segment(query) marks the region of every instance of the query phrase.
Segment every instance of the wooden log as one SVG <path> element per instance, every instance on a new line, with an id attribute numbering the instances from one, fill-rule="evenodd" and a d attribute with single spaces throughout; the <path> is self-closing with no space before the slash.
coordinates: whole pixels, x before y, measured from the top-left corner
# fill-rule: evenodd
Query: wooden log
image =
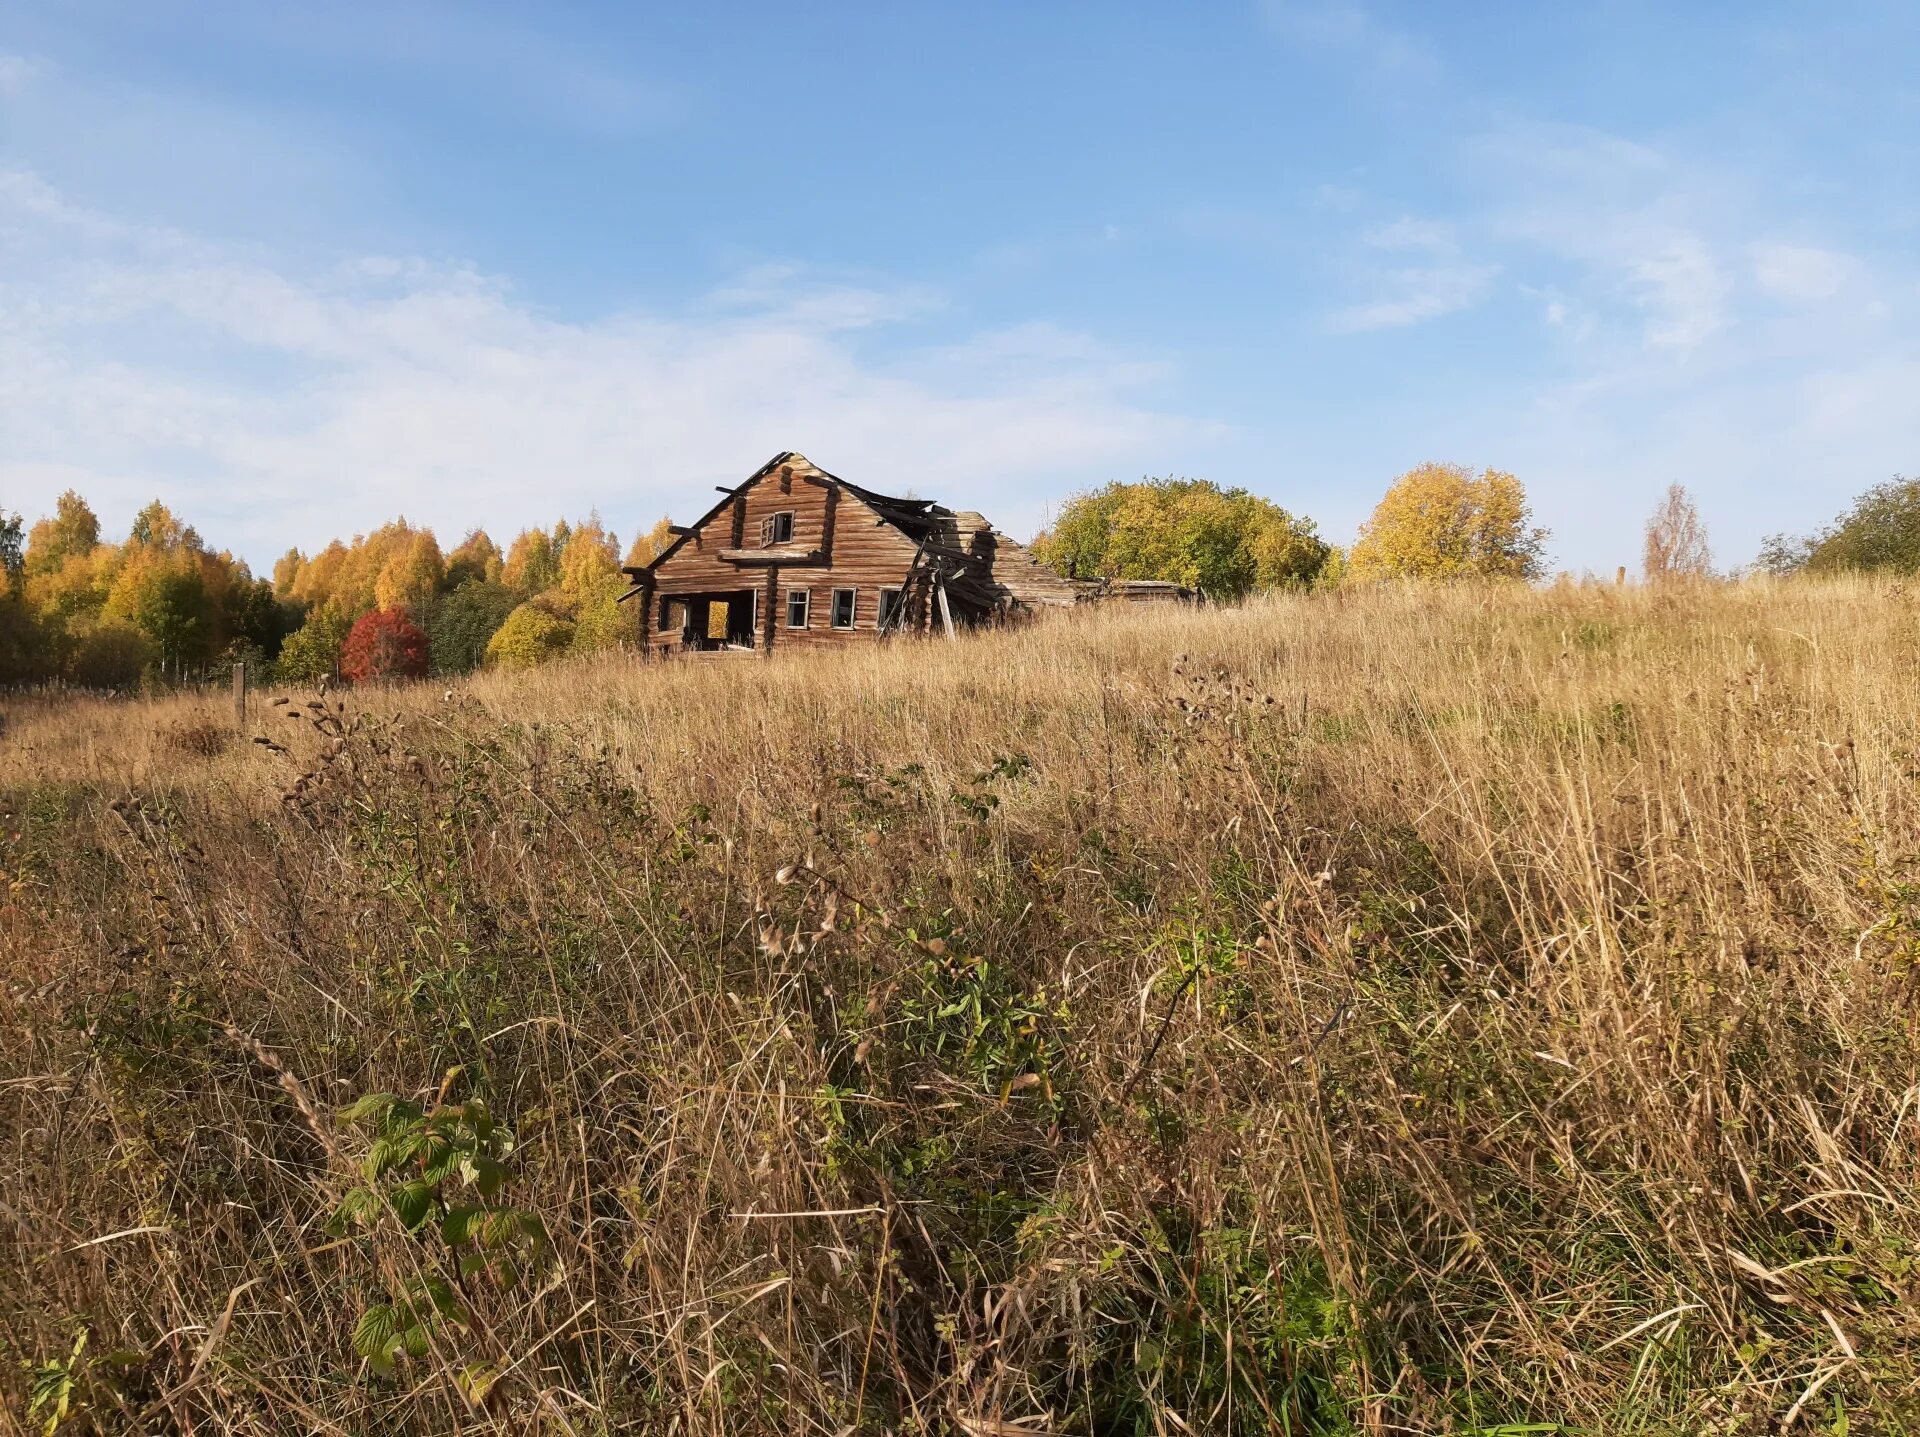
<path id="1" fill-rule="evenodd" d="M 783 547 L 768 549 L 729 549 L 719 551 L 718 558 L 724 562 L 738 566 L 820 565 L 826 562 L 826 555 L 820 550 L 801 550 Z"/>
<path id="2" fill-rule="evenodd" d="M 236 724 L 243 727 L 246 722 L 247 694 L 247 666 L 245 661 L 234 662 L 232 677 L 232 693 Z"/>

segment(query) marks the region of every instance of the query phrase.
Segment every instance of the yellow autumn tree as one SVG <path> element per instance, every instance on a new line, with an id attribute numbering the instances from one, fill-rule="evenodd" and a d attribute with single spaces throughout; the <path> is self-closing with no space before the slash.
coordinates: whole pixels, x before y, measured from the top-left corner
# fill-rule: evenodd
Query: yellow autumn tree
<path id="1" fill-rule="evenodd" d="M 607 584 L 619 582 L 619 551 L 616 537 L 604 527 L 596 514 L 571 530 L 564 549 L 558 553 L 559 586 L 571 596 L 582 597 Z"/>
<path id="2" fill-rule="evenodd" d="M 1514 475 L 1489 468 L 1477 476 L 1464 466 L 1428 463 L 1411 470 L 1393 484 L 1363 527 L 1347 558 L 1347 572 L 1354 581 L 1398 577 L 1440 581 L 1467 578 L 1538 579 L 1548 532 L 1533 525 L 1524 486 Z"/>
<path id="3" fill-rule="evenodd" d="M 518 593 L 529 595 L 541 592 L 557 583 L 559 577 L 558 556 L 555 551 L 554 535 L 543 529 L 530 528 L 517 536 L 509 548 L 503 567 L 502 582 Z"/>
<path id="4" fill-rule="evenodd" d="M 503 557 L 497 545 L 483 529 L 474 529 L 468 533 L 459 546 L 446 556 L 445 587 L 452 589 L 469 580 L 492 584 L 500 582 L 504 565 Z"/>
<path id="5" fill-rule="evenodd" d="M 624 558 L 625 567 L 634 568 L 643 567 L 651 562 L 673 542 L 670 518 L 663 516 L 651 529 L 636 535 Z"/>
<path id="6" fill-rule="evenodd" d="M 275 596 L 281 599 L 292 599 L 303 567 L 307 561 L 303 552 L 296 547 L 289 549 L 276 561 L 272 571 L 272 580 Z"/>
<path id="7" fill-rule="evenodd" d="M 375 606 L 382 610 L 404 609 L 416 616 L 422 616 L 442 583 L 445 567 L 438 544 L 431 531 L 415 530 L 403 540 L 396 540 L 375 582 L 374 590 Z"/>
<path id="8" fill-rule="evenodd" d="M 28 532 L 25 551 L 25 573 L 29 576 L 57 572 L 70 558 L 91 555 L 100 542 L 100 525 L 94 511 L 78 493 L 70 489 L 58 496 L 55 515 L 38 520 Z"/>
<path id="9" fill-rule="evenodd" d="M 486 660 L 491 665 L 512 669 L 532 667 L 564 651 L 572 639 L 573 625 L 567 618 L 553 613 L 536 602 L 530 601 L 515 608 L 491 637 L 486 646 Z"/>
<path id="10" fill-rule="evenodd" d="M 379 592 L 381 577 L 396 559 L 402 560 L 423 531 L 415 528 L 402 516 L 354 540 L 334 577 L 329 601 L 349 618 L 354 618 L 381 606 Z M 434 550 L 434 560 L 438 560 L 437 545 Z"/>
<path id="11" fill-rule="evenodd" d="M 26 599 L 43 619 L 63 626 L 97 613 L 103 605 L 117 574 L 118 551 L 113 546 L 100 545 L 86 554 L 69 554 L 59 566 L 28 575 L 25 584 Z"/>
<path id="12" fill-rule="evenodd" d="M 348 557 L 347 545 L 336 539 L 300 565 L 297 576 L 291 584 L 291 597 L 310 609 L 322 607 L 332 596 L 335 583 Z"/>

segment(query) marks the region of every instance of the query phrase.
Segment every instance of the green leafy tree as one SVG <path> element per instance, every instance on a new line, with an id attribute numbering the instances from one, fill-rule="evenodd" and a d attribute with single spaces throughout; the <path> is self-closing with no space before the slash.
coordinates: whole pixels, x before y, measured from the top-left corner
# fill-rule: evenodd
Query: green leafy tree
<path id="1" fill-rule="evenodd" d="M 1192 479 L 1168 478 L 1112 484 L 1070 499 L 1051 528 L 1036 538 L 1032 549 L 1039 560 L 1067 576 L 1168 580 L 1223 598 L 1239 597 L 1252 590 L 1310 583 L 1329 554 L 1311 522 L 1244 490 Z"/>
<path id="2" fill-rule="evenodd" d="M 291 683 L 315 682 L 336 672 L 341 649 L 352 622 L 337 609 L 329 605 L 310 612 L 303 626 L 285 639 L 275 666 L 276 675 L 281 682 Z"/>
<path id="3" fill-rule="evenodd" d="M 66 676 L 69 682 L 84 688 L 120 690 L 136 686 L 156 656 L 153 644 L 141 630 L 123 621 L 108 621 L 92 628 L 79 637 L 67 661 Z"/>
<path id="4" fill-rule="evenodd" d="M 266 580 L 244 580 L 230 586 L 224 600 L 224 626 L 232 644 L 244 647 L 267 661 L 277 657 L 286 637 L 300 626 L 302 616 L 298 606 L 276 597 L 274 584 Z"/>
<path id="5" fill-rule="evenodd" d="M 520 602 L 517 596 L 502 584 L 471 577 L 434 604 L 427 625 L 432 672 L 443 676 L 470 672 L 485 663 L 489 642 Z"/>
<path id="6" fill-rule="evenodd" d="M 12 685 L 29 682 L 41 676 L 43 649 L 41 626 L 23 591 L 22 522 L 20 516 L 0 512 L 0 685 Z"/>
<path id="7" fill-rule="evenodd" d="M 1847 511 L 1814 535 L 1802 539 L 1776 534 L 1764 543 L 1757 567 L 1779 574 L 1804 569 L 1813 573 L 1855 571 L 1920 572 L 1920 480 L 1897 476 L 1862 493 Z"/>
<path id="8" fill-rule="evenodd" d="M 151 639 L 158 664 L 178 676 L 205 657 L 206 643 L 212 627 L 209 600 L 198 565 L 168 562 L 156 567 L 141 586 L 132 614 L 133 622 Z"/>
<path id="9" fill-rule="evenodd" d="M 0 511 L 0 574 L 10 590 L 17 588 L 24 569 L 22 518 L 18 513 L 10 514 Z"/>

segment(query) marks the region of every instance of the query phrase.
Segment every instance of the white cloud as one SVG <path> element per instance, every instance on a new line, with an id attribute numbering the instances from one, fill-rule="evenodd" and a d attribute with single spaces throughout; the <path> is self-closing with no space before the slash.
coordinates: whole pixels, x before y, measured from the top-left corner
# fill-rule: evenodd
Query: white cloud
<path id="1" fill-rule="evenodd" d="M 1443 265 L 1395 271 L 1386 278 L 1394 292 L 1388 296 L 1336 311 L 1327 318 L 1325 327 L 1334 334 L 1350 334 L 1405 327 L 1464 310 L 1477 303 L 1488 291 L 1500 268 L 1493 265 Z"/>
<path id="2" fill-rule="evenodd" d="M 1373 228 L 1362 236 L 1363 242 L 1371 247 L 1390 250 L 1427 250 L 1439 252 L 1453 252 L 1457 247 L 1453 225 L 1404 216 L 1393 222 Z"/>
<path id="3" fill-rule="evenodd" d="M 1411 34 L 1381 20 L 1359 0 L 1267 0 L 1263 8 L 1268 25 L 1282 40 L 1319 49 L 1346 52 L 1382 74 L 1404 76 L 1410 73 L 1436 74 L 1440 66 L 1431 51 Z"/>
<path id="4" fill-rule="evenodd" d="M 1492 240 L 1525 249 L 1530 266 L 1546 260 L 1578 266 L 1583 295 L 1596 312 L 1630 324 L 1643 348 L 1685 356 L 1731 324 L 1734 289 L 1718 230 L 1731 203 L 1709 176 L 1683 172 L 1658 149 L 1602 131 L 1571 125 L 1508 124 L 1467 145 L 1466 164 L 1493 193 L 1483 223 Z"/>
<path id="5" fill-rule="evenodd" d="M 1753 276 L 1757 284 L 1769 294 L 1785 300 L 1807 302 L 1830 298 L 1839 292 L 1848 281 L 1852 268 L 1850 258 L 1829 250 L 1807 246 L 1770 243 L 1752 247 Z"/>
<path id="6" fill-rule="evenodd" d="M 1731 286 L 1706 242 L 1696 235 L 1682 232 L 1647 238 L 1645 252 L 1624 261 L 1635 302 L 1648 314 L 1644 327 L 1645 342 L 1649 347 L 1685 351 L 1698 347 L 1727 324 L 1726 306 Z"/>
<path id="7" fill-rule="evenodd" d="M 1437 198 L 1427 176 L 1416 192 L 1422 218 L 1392 220 L 1398 196 L 1379 195 L 1363 252 L 1405 251 L 1441 270 L 1470 258 L 1501 264 L 1502 283 L 1539 306 L 1541 351 L 1511 355 L 1510 377 L 1491 389 L 1464 388 L 1407 425 L 1427 452 L 1497 463 L 1523 475 L 1565 559 L 1607 568 L 1637 551 L 1640 527 L 1666 483 L 1685 482 L 1699 498 L 1722 564 L 1748 562 L 1766 531 L 1811 529 L 1842 509 L 1854 493 L 1892 473 L 1920 471 L 1920 274 L 1909 257 L 1843 242 L 1855 218 L 1835 209 L 1819 229 L 1745 153 L 1732 160 L 1702 144 L 1650 143 L 1575 126 L 1501 120 L 1462 144 L 1440 179 L 1454 190 Z M 1449 289 L 1415 268 L 1375 300 L 1334 317 L 1347 329 L 1411 322 L 1442 308 Z"/>
<path id="8" fill-rule="evenodd" d="M 44 62 L 32 57 L 0 51 L 0 100 L 15 98 L 23 94 L 46 68 Z"/>
<path id="9" fill-rule="evenodd" d="M 690 311 L 563 319 L 544 314 L 501 281 L 458 266 L 362 255 L 314 273 L 263 255 L 128 226 L 71 205 L 28 174 L 0 184 L 0 474 L 8 505 L 37 513 L 69 484 L 89 496 L 113 525 L 158 492 L 190 514 L 208 536 L 261 561 L 292 542 L 310 546 L 403 512 L 453 535 L 474 522 L 499 532 L 596 508 L 622 530 L 705 507 L 714 482 L 738 477 L 781 448 L 796 448 L 854 480 L 962 501 L 1016 530 L 1038 520 L 1044 497 L 1218 429 L 1153 409 L 1137 397 L 1160 371 L 1043 325 L 980 333 L 947 348 L 880 355 L 886 326 L 939 302 L 921 286 L 823 281 L 800 269 L 752 271 Z"/>

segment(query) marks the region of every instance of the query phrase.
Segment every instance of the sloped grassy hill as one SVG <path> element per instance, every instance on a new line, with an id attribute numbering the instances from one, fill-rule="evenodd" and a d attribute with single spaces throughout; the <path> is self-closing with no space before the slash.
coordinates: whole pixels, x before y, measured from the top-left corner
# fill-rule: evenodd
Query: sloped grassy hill
<path id="1" fill-rule="evenodd" d="M 0 912 L 0 1388 L 9 1421 L 76 1431 L 1067 1433 L 1482 1431 L 1895 1432 L 1919 1426 L 1918 623 L 1910 595 L 1856 583 L 1338 594 L 1228 610 L 1090 615 L 1003 637 L 745 664 L 587 667 L 262 707 L 240 735 L 223 701 L 10 703 L 0 752 L 5 906 Z"/>

